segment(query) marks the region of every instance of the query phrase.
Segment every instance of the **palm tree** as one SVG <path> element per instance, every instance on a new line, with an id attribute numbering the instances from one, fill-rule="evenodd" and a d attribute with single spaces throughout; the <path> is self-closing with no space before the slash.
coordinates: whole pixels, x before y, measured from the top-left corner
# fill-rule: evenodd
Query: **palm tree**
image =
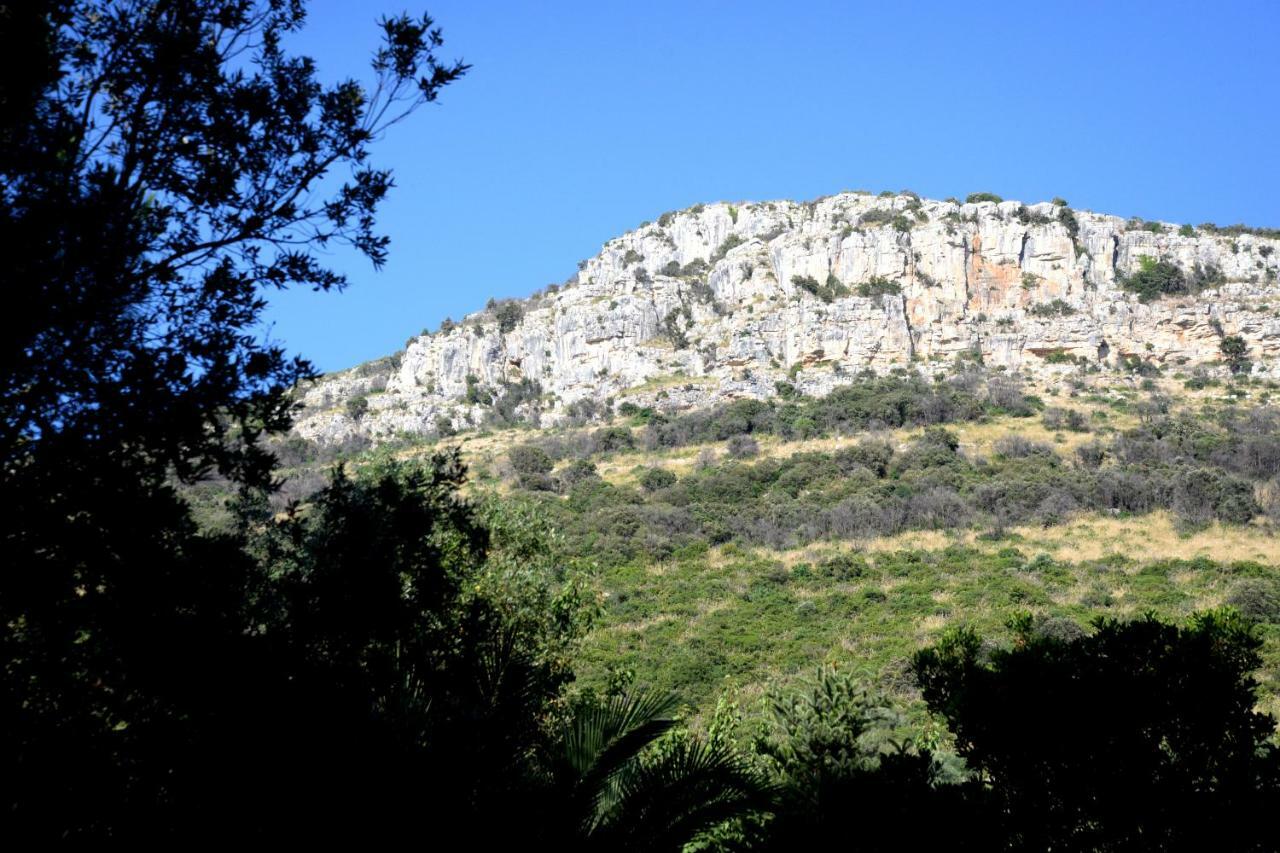
<path id="1" fill-rule="evenodd" d="M 582 703 L 573 713 L 563 733 L 559 772 L 564 796 L 565 831 L 580 849 L 676 851 L 702 831 L 724 821 L 768 807 L 770 789 L 729 744 L 709 744 L 682 732 L 674 732 L 674 699 L 656 694 L 637 693 L 617 695 Z"/>

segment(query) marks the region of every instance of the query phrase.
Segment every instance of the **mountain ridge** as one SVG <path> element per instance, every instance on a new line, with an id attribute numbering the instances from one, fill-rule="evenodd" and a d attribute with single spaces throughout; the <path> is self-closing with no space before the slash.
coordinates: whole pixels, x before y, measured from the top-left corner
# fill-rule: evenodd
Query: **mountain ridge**
<path id="1" fill-rule="evenodd" d="M 931 375 L 962 361 L 980 361 L 996 369 L 1053 377 L 1084 369 L 1227 371 L 1224 354 L 1235 343 L 1232 369 L 1280 379 L 1280 242 L 1271 230 L 1180 226 L 1074 210 L 1059 200 L 1028 205 L 981 193 L 966 200 L 933 201 L 905 192 L 893 194 L 842 193 L 808 202 L 714 203 L 672 212 L 609 241 L 569 281 L 523 299 L 495 301 L 456 324 L 411 339 L 402 353 L 324 377 L 300 391 L 299 435 L 322 443 L 448 434 L 495 419 L 548 423 L 609 415 L 624 403 L 663 410 L 691 409 L 741 397 L 766 398 L 786 390 L 820 397 L 864 369 L 883 374 L 899 367 Z"/>

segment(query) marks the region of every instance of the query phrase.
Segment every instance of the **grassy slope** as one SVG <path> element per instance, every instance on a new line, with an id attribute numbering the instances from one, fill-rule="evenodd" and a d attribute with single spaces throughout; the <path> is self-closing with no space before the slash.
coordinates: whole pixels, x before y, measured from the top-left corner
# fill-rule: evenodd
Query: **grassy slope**
<path id="1" fill-rule="evenodd" d="M 975 535 L 914 534 L 863 543 L 856 551 L 854 577 L 825 574 L 821 563 L 851 547 L 843 542 L 781 553 L 727 546 L 659 564 L 608 569 L 601 579 L 608 596 L 606 619 L 586 643 L 584 678 L 597 679 L 611 666 L 633 667 L 641 680 L 674 690 L 696 707 L 703 707 L 727 686 L 751 695 L 771 681 L 807 674 L 823 660 L 856 670 L 887 689 L 911 696 L 905 665 L 911 654 L 953 624 L 969 624 L 991 638 L 1005 636 L 1008 616 L 1021 609 L 1085 623 L 1095 615 L 1135 616 L 1148 610 L 1174 618 L 1219 605 L 1238 578 L 1277 573 L 1277 542 L 1264 530 L 1234 531 L 1213 527 L 1183 539 L 1164 515 L 1135 520 L 1083 518 L 1064 526 L 1039 530 L 1014 529 L 998 541 L 975 541 Z M 1262 675 L 1268 710 L 1279 711 L 1280 628 L 1266 627 L 1268 668 Z"/>
<path id="2" fill-rule="evenodd" d="M 1260 523 L 1244 527 L 1218 524 L 1181 531 L 1167 513 L 1133 517 L 1079 515 L 1056 527 L 1013 527 L 994 539 L 977 530 L 917 531 L 850 542 L 825 542 L 783 552 L 734 545 L 697 549 L 665 561 L 600 568 L 598 580 L 604 599 L 604 617 L 584 646 L 579 676 L 587 683 L 599 682 L 611 667 L 633 668 L 639 682 L 675 691 L 695 709 L 706 709 L 728 689 L 747 700 L 771 683 L 809 674 L 818 663 L 835 661 L 909 700 L 913 695 L 906 667 L 911 654 L 954 624 L 968 624 L 996 640 L 1007 635 L 1006 620 L 1020 609 L 1086 624 L 1097 615 L 1133 616 L 1149 610 L 1172 619 L 1221 604 L 1233 585 L 1253 574 L 1280 578 L 1280 542 L 1273 527 Z M 1089 419 L 1090 432 L 1052 432 L 1037 418 L 1000 418 L 949 425 L 969 457 L 990 455 L 997 440 L 1010 434 L 1052 444 L 1062 456 L 1096 437 L 1136 425 L 1132 403 L 1144 396 L 1126 380 L 1115 380 L 1082 397 L 1038 389 L 1046 405 L 1079 410 Z M 473 472 L 472 490 L 507 492 L 512 483 L 504 452 L 532 437 L 527 427 L 462 435 L 446 443 L 460 447 Z M 641 467 L 664 467 L 681 476 L 691 473 L 701 454 L 723 455 L 723 443 L 607 454 L 592 458 L 601 477 L 615 485 L 634 486 Z M 1263 708 L 1280 714 L 1280 626 L 1265 626 L 1267 668 L 1260 675 Z M 783 458 L 802 451 L 831 451 L 860 441 L 861 435 L 791 441 L 762 437 L 759 456 Z M 1194 409 L 1225 400 L 1221 388 L 1192 392 L 1167 379 L 1160 386 L 1180 406 Z M 878 434 L 901 448 L 921 434 L 918 428 Z M 424 457 L 436 446 L 430 443 L 393 451 L 400 458 Z M 853 558 L 834 571 L 822 567 L 839 554 Z"/>
<path id="3" fill-rule="evenodd" d="M 581 678 L 588 683 L 601 679 L 610 667 L 632 667 L 641 682 L 673 690 L 697 709 L 706 709 L 726 688 L 747 699 L 773 681 L 807 675 L 820 661 L 837 662 L 910 699 L 912 692 L 905 668 L 912 653 L 954 624 L 967 624 L 996 639 L 1007 635 L 1007 618 L 1019 609 L 1086 623 L 1097 615 L 1134 616 L 1149 610 L 1172 619 L 1222 604 L 1232 585 L 1250 574 L 1280 575 L 1280 541 L 1272 527 L 1212 524 L 1199 530 L 1181 530 L 1166 512 L 1136 517 L 1078 516 L 1057 527 L 1013 527 L 995 541 L 975 530 L 915 531 L 853 542 L 823 543 L 783 552 L 727 545 L 659 563 L 602 569 L 600 582 L 605 598 L 605 617 L 584 648 Z M 1092 433 L 1052 432 L 1037 418 L 1006 418 L 950 425 L 968 456 L 989 455 L 996 441 L 1011 434 L 1052 444 L 1064 455 L 1102 433 L 1129 428 L 1138 422 L 1127 403 L 1139 397 L 1127 383 L 1118 383 L 1086 398 L 1043 393 L 1046 405 L 1079 410 L 1091 419 Z M 611 454 L 595 459 L 600 476 L 617 485 L 634 485 L 639 467 L 662 467 L 684 477 L 704 451 L 722 452 L 718 445 L 697 445 L 657 451 Z M 464 438 L 462 451 L 482 477 L 481 486 L 505 489 L 502 452 L 529 437 L 523 429 Z M 859 441 L 858 435 L 787 442 L 770 436 L 761 440 L 761 457 L 785 457 L 801 451 L 831 451 Z M 1262 706 L 1280 714 L 1280 628 L 1268 625 Z M 860 577 L 833 578 L 815 567 L 838 554 L 853 554 L 865 567 Z M 1188 391 L 1175 382 L 1160 383 L 1180 406 L 1197 407 L 1221 398 L 1222 390 Z M 919 435 L 920 429 L 903 429 L 886 436 L 900 447 Z"/>

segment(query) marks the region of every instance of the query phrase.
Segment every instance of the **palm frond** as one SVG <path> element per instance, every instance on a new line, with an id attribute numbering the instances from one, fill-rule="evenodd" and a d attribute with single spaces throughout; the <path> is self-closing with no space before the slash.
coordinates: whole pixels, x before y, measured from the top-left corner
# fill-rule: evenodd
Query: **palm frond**
<path id="1" fill-rule="evenodd" d="M 570 796 L 581 832 L 590 834 L 616 801 L 618 794 L 618 773 L 636 759 L 643 750 L 670 729 L 676 721 L 670 716 L 675 707 L 674 698 L 660 694 L 638 693 L 611 697 L 582 705 L 576 710 L 564 735 L 564 760 L 573 779 Z"/>
<path id="2" fill-rule="evenodd" d="M 729 747 L 682 739 L 655 756 L 629 765 L 618 781 L 618 793 L 614 808 L 605 815 L 595 834 L 595 839 L 608 849 L 678 850 L 698 833 L 724 821 L 767 808 L 771 800 L 772 788 Z"/>
<path id="3" fill-rule="evenodd" d="M 585 704 L 577 709 L 565 734 L 565 756 L 571 768 L 584 779 L 594 775 L 609 775 L 674 724 L 674 720 L 669 716 L 676 706 L 673 698 L 659 694 L 639 693 L 609 697 L 602 701 Z"/>

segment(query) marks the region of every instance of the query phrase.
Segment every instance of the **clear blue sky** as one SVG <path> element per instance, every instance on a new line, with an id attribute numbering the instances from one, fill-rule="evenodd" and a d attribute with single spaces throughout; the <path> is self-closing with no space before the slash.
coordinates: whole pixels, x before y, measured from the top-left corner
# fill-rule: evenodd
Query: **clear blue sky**
<path id="1" fill-rule="evenodd" d="M 338 252 L 332 258 L 354 281 L 344 294 L 291 293 L 272 297 L 272 335 L 328 371 L 399 350 L 413 333 L 480 308 L 490 296 L 517 296 L 566 278 L 606 240 L 666 210 L 714 200 L 806 199 L 847 189 L 909 189 L 934 198 L 985 190 L 1030 202 L 1063 195 L 1076 207 L 1153 219 L 1280 226 L 1280 50 L 1280 2 L 1030 2 L 973 4 L 889 2 L 495 2 L 430 0 L 426 8 L 445 30 L 444 56 L 473 62 L 473 70 L 376 147 L 376 161 L 394 170 L 398 186 L 382 210 L 381 224 L 392 240 L 390 261 L 381 272 Z M 309 25 L 295 47 L 315 57 L 325 77 L 365 76 L 379 14 L 424 9 L 385 1 L 312 0 Z"/>

